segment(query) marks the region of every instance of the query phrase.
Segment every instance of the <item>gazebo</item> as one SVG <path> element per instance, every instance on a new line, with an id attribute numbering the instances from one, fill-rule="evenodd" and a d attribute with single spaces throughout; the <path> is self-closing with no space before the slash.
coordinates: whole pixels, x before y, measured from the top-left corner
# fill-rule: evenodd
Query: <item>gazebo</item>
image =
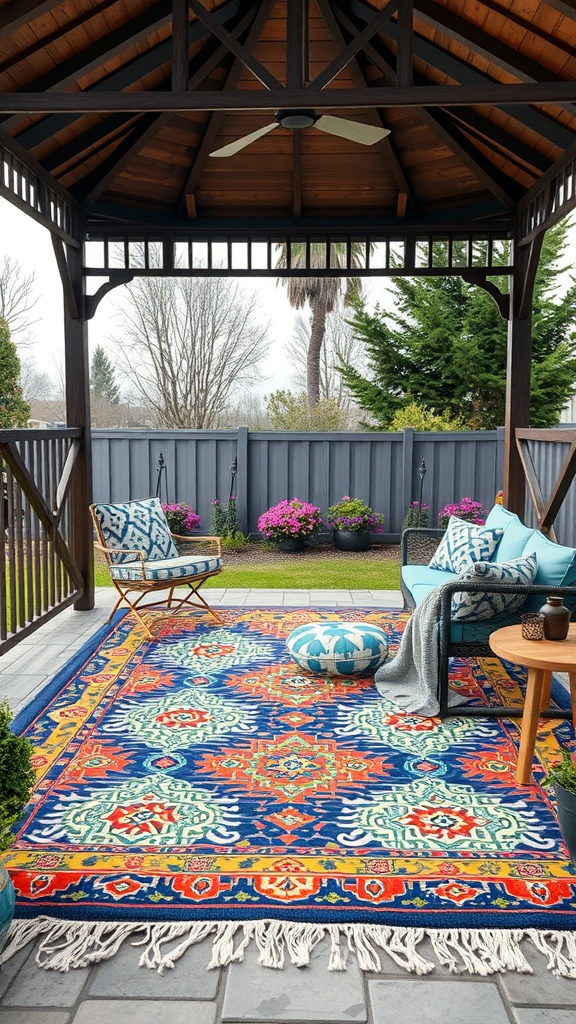
<path id="1" fill-rule="evenodd" d="M 509 329 L 504 487 L 507 507 L 524 512 L 525 476 L 515 435 L 529 426 L 532 289 L 544 232 L 576 205 L 576 1 L 484 0 L 469 6 L 456 0 L 32 0 L 0 0 L 0 193 L 50 230 L 63 285 L 69 445 L 59 484 L 61 498 L 71 488 L 71 546 L 63 549 L 56 516 L 43 502 L 18 452 L 15 431 L 0 437 L 0 454 L 30 496 L 34 509 L 54 539 L 76 587 L 68 599 L 84 610 L 93 605 L 92 535 L 87 509 L 92 498 L 87 327 L 103 294 L 139 275 L 328 276 L 458 275 L 491 293 Z M 509 295 L 499 291 L 492 278 L 505 272 L 511 280 Z M 511 262 L 502 266 L 502 242 L 510 243 Z M 347 256 L 335 266 L 334 245 Z M 279 245 L 285 254 L 284 266 L 276 264 Z M 351 260 L 361 252 L 361 271 Z"/>

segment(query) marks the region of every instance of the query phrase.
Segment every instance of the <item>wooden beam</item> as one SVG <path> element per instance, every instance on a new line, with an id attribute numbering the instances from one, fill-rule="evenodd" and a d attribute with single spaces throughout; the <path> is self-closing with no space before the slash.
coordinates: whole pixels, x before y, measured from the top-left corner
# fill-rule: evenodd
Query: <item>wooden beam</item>
<path id="1" fill-rule="evenodd" d="M 61 4 L 62 0 L 45 0 L 39 3 L 35 0 L 13 0 L 0 8 L 0 38 L 5 38 L 22 26 L 37 18 L 42 16 Z"/>
<path id="2" fill-rule="evenodd" d="M 413 36 L 413 54 L 460 84 L 460 88 L 466 89 L 471 85 L 482 91 L 482 98 L 476 102 L 483 103 L 485 98 L 490 105 L 498 106 L 506 113 L 561 148 L 565 148 L 574 140 L 574 133 L 540 111 L 528 108 L 521 110 L 515 109 L 513 92 L 505 93 L 506 89 L 528 89 L 540 83 L 515 84 L 495 83 L 479 70 L 430 41 L 419 36 Z M 345 5 L 345 10 L 363 22 L 369 19 L 372 8 L 358 0 L 339 0 Z M 576 99 L 576 92 L 570 89 L 569 83 L 561 83 L 557 79 L 550 84 L 567 85 L 564 96 L 557 95 L 557 103 L 572 102 Z M 397 25 L 393 22 L 388 26 L 387 34 L 392 40 L 397 40 Z M 488 88 L 495 84 L 500 84 L 502 90 L 498 96 L 489 97 Z M 451 106 L 457 104 L 437 104 L 434 99 L 430 104 L 423 103 L 423 106 Z M 372 49 L 380 44 L 380 40 L 374 40 Z M 472 100 L 469 105 L 475 105 L 476 101 Z M 368 52 L 369 43 L 365 49 Z"/>
<path id="3" fill-rule="evenodd" d="M 195 191 L 209 155 L 214 146 L 216 138 L 224 120 L 224 113 L 218 112 L 212 114 L 181 193 L 177 206 L 177 215 L 181 216 L 187 208 L 187 195 Z M 244 45 L 247 50 L 252 50 L 259 38 L 273 5 L 273 0 L 263 0 L 254 19 L 249 16 L 243 20 L 237 28 L 237 33 L 241 34 L 247 26 L 248 21 L 252 21 L 251 27 L 246 38 Z M 239 60 L 235 59 L 223 87 L 223 91 L 232 91 L 236 88 L 244 66 Z"/>
<path id="4" fill-rule="evenodd" d="M 398 11 L 398 25 L 397 58 L 396 64 L 397 70 L 397 84 L 402 87 L 409 86 L 413 83 L 412 61 L 413 19 L 413 0 L 403 0 Z"/>
<path id="5" fill-rule="evenodd" d="M 387 4 L 376 16 L 371 19 L 363 30 L 355 35 L 355 37 L 341 53 L 336 56 L 324 70 L 310 83 L 309 90 L 322 90 L 344 69 L 363 47 L 391 18 L 394 13 L 398 10 L 399 0 L 388 0 Z"/>
<path id="6" fill-rule="evenodd" d="M 272 92 L 282 87 L 280 82 L 255 58 L 241 45 L 237 41 L 202 4 L 200 0 L 188 0 L 190 6 L 197 17 L 241 62 L 266 88 Z"/>
<path id="7" fill-rule="evenodd" d="M 65 308 L 69 316 L 77 320 L 80 316 L 82 305 L 82 297 L 76 293 L 72 280 L 66 254 L 66 249 L 60 238 L 52 234 L 51 236 L 52 244 L 63 288 Z"/>
<path id="8" fill-rule="evenodd" d="M 530 427 L 530 389 L 532 346 L 532 328 L 531 305 L 525 318 L 520 318 L 520 304 L 525 288 L 528 255 L 524 249 L 515 243 L 513 254 L 514 266 L 511 278 L 510 317 L 508 324 L 508 340 L 506 382 L 505 427 L 503 476 L 504 503 L 507 508 L 525 518 L 526 484 L 524 471 L 516 443 L 516 429 Z"/>
<path id="9" fill-rule="evenodd" d="M 94 90 L 82 92 L 41 94 L 22 92 L 0 94 L 0 112 L 52 113 L 67 112 L 79 114 L 93 112 L 202 111 L 275 110 L 283 107 L 293 109 L 322 108 L 326 110 L 374 108 L 453 107 L 485 104 L 502 107 L 524 107 L 536 104 L 559 104 L 565 101 L 576 102 L 576 82 L 557 81 L 525 84 L 501 84 L 484 80 L 484 85 L 414 86 L 410 87 L 325 90 L 292 90 L 280 88 L 267 92 L 260 90 L 242 90 L 230 95 L 210 90 L 193 93 L 165 93 L 157 91 L 109 92 Z M 565 134 L 572 142 L 574 134 L 563 128 Z"/>
<path id="10" fill-rule="evenodd" d="M 143 13 L 132 18 L 118 29 L 106 34 L 103 38 L 76 52 L 68 59 L 60 63 L 49 71 L 28 83 L 28 88 L 41 92 L 62 89 L 125 51 L 142 39 L 160 29 L 169 20 L 171 5 L 170 0 L 161 0 Z M 43 39 L 31 53 L 44 49 L 50 40 Z M 93 18 L 93 10 L 87 15 Z M 27 50 L 27 56 L 32 54 Z"/>
<path id="11" fill-rule="evenodd" d="M 378 145 L 385 158 L 398 190 L 399 194 L 405 194 L 409 201 L 412 213 L 416 212 L 417 204 L 413 189 L 407 177 L 391 135 L 385 137 Z M 316 5 L 333 39 L 341 49 L 345 47 L 345 41 L 329 0 L 316 0 Z M 357 58 L 351 60 L 350 69 L 356 88 L 366 88 L 367 83 Z M 381 112 L 368 111 L 368 120 L 373 124 L 384 128 L 388 127 Z M 391 75 L 391 84 L 395 84 L 393 75 Z"/>
<path id="12" fill-rule="evenodd" d="M 431 111 L 422 107 L 418 112 L 419 116 L 432 130 L 459 158 L 484 185 L 508 208 L 513 208 L 516 202 L 509 189 L 514 187 L 512 182 L 493 168 L 489 163 L 453 125 L 445 111 L 439 110 Z M 368 44 L 366 51 L 369 58 L 378 68 L 386 79 L 394 87 L 396 79 L 396 74 L 394 69 L 373 45 Z M 353 23 L 343 14 L 340 19 L 349 31 L 353 30 Z"/>
<path id="13" fill-rule="evenodd" d="M 292 166 L 293 170 L 293 216 L 300 219 L 302 211 L 302 166 L 301 162 L 302 152 L 302 139 L 301 132 L 295 131 L 292 136 L 293 144 Z"/>
<path id="14" fill-rule="evenodd" d="M 491 35 L 447 9 L 429 0 L 413 0 L 415 12 L 427 23 L 487 60 L 494 65 L 501 68 L 520 80 L 526 82 L 533 82 L 549 80 L 550 74 L 544 66 L 503 43 L 496 36 Z M 532 33 L 538 38 L 537 26 L 532 25 Z"/>
<path id="15" fill-rule="evenodd" d="M 287 27 L 286 58 L 286 88 L 303 88 L 305 83 L 304 43 L 308 26 L 305 22 L 306 7 L 305 0 L 292 0 L 287 5 L 287 13 L 286 17 Z"/>
<path id="16" fill-rule="evenodd" d="M 189 45 L 188 33 L 189 27 L 189 13 L 188 0 L 172 0 L 172 65 L 171 82 L 173 91 L 177 92 L 188 89 Z"/>
<path id="17" fill-rule="evenodd" d="M 79 183 L 87 185 L 89 191 L 84 190 L 83 208 L 88 209 L 103 193 L 109 184 L 147 143 L 152 138 L 170 121 L 173 115 L 164 113 L 159 115 L 149 115 L 144 117 L 140 125 L 140 135 L 137 130 L 131 134 L 124 144 L 120 144 L 106 163 L 104 168 L 101 164 L 89 177 L 91 181 Z M 210 58 L 200 60 L 200 54 L 193 63 L 197 66 L 187 84 L 190 90 L 197 88 L 220 62 L 227 51 L 223 45 L 215 46 Z M 249 12 L 233 30 L 240 35 L 253 18 Z"/>
<path id="18" fill-rule="evenodd" d="M 121 66 L 102 78 L 81 95 L 118 90 L 130 89 L 150 72 L 171 60 L 171 39 L 167 39 L 142 53 L 127 64 Z M 49 139 L 59 131 L 72 123 L 83 111 L 79 111 L 75 116 L 62 115 L 45 119 L 23 130 L 18 136 L 20 142 L 28 148 L 32 148 Z M 214 17 L 230 19 L 235 18 L 244 6 L 240 0 L 231 0 L 215 11 Z M 196 22 L 189 26 L 189 45 L 202 39 L 209 33 L 200 23 Z M 4 127 L 10 126 L 20 120 L 11 118 L 3 122 Z M 252 10 L 254 6 L 252 1 L 249 6 Z"/>

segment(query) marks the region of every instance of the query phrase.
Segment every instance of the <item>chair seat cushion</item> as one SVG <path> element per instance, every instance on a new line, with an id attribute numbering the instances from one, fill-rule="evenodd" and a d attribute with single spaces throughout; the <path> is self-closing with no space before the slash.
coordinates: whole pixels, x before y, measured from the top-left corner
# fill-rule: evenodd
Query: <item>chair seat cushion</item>
<path id="1" fill-rule="evenodd" d="M 167 581 L 190 578 L 221 570 L 221 558 L 202 555 L 185 555 L 177 557 L 144 562 L 145 578 L 150 581 Z M 137 581 L 142 580 L 142 564 L 139 560 L 110 566 L 110 574 L 112 578 L 121 581 Z"/>
<path id="2" fill-rule="evenodd" d="M 330 675 L 350 675 L 356 673 L 372 673 L 384 662 L 388 649 L 386 633 L 379 627 L 368 623 L 357 623 L 338 620 L 327 622 L 316 622 L 297 627 L 287 639 L 287 648 L 292 658 L 300 667 L 316 673 L 324 673 Z"/>

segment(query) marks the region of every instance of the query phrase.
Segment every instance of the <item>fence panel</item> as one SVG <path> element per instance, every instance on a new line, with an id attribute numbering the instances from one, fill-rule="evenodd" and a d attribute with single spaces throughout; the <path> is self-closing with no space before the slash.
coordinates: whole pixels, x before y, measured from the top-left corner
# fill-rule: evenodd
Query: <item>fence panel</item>
<path id="1" fill-rule="evenodd" d="M 94 496 L 98 501 L 119 501 L 140 498 L 156 493 L 160 452 L 166 461 L 160 488 L 162 500 L 189 502 L 202 517 L 202 529 L 210 530 L 212 499 L 226 501 L 231 489 L 231 465 L 238 454 L 238 474 L 234 489 L 238 495 L 239 524 L 244 533 L 256 534 L 258 516 L 277 501 L 295 496 L 320 506 L 325 514 L 329 505 L 346 494 L 363 498 L 377 511 L 385 514 L 383 541 L 397 542 L 408 506 L 420 497 L 420 464 L 426 463 L 421 498 L 429 506 L 432 525 L 443 506 L 468 496 L 491 508 L 496 492 L 502 487 L 503 431 L 417 432 L 409 428 L 401 432 L 324 433 L 312 432 L 251 432 L 243 428 L 225 431 L 93 431 Z M 534 460 L 546 495 L 551 491 L 564 459 L 564 447 L 540 442 L 534 446 Z M 575 546 L 576 486 L 572 488 L 555 524 L 559 541 Z M 527 507 L 526 522 L 533 522 L 531 508 Z"/>

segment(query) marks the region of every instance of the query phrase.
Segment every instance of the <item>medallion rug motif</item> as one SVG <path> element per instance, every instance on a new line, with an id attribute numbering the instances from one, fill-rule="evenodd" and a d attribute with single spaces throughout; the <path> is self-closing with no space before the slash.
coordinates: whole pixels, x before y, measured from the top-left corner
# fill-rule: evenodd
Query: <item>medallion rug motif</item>
<path id="1" fill-rule="evenodd" d="M 130 616 L 100 632 L 93 650 L 81 652 L 14 724 L 34 744 L 38 786 L 5 859 L 16 889 L 18 919 L 45 915 L 70 921 L 185 922 L 270 920 L 448 929 L 575 929 L 576 873 L 560 835 L 551 793 L 539 784 L 562 743 L 573 744 L 570 722 L 543 719 L 537 740 L 534 784 L 519 788 L 514 780 L 519 734 L 515 721 L 452 717 L 442 721 L 403 714 L 378 696 L 372 678 L 311 675 L 291 662 L 284 642 L 295 626 L 312 621 L 367 621 L 384 628 L 394 653 L 408 617 L 401 613 L 356 609 L 332 611 L 222 609 L 223 627 L 197 612 L 152 613 L 156 639 L 151 643 Z M 452 686 L 473 701 L 521 704 L 524 671 L 493 658 L 452 662 Z"/>

